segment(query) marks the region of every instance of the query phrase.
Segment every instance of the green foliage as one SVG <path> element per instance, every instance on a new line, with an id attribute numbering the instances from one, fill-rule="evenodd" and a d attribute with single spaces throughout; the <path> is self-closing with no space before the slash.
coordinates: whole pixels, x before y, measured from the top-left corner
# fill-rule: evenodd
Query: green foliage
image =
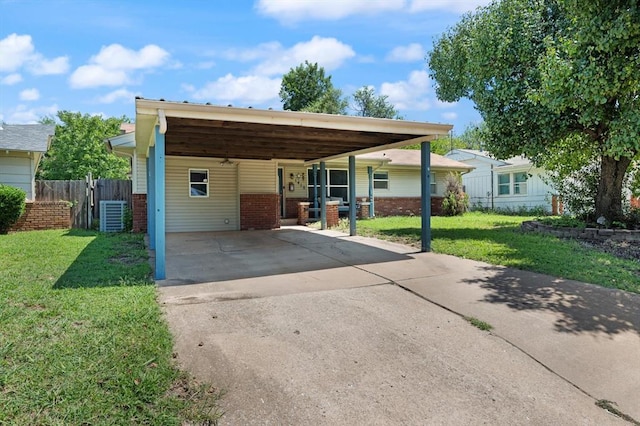
<path id="1" fill-rule="evenodd" d="M 388 96 L 382 95 L 376 95 L 374 87 L 368 87 L 364 86 L 354 92 L 353 97 L 354 104 L 352 107 L 356 116 L 381 118 L 398 119 L 400 118 L 399 113 L 392 104 L 388 102 Z"/>
<path id="2" fill-rule="evenodd" d="M 127 159 L 118 157 L 112 153 L 108 152 L 104 142 L 106 138 L 120 134 L 120 125 L 127 121 L 126 117 L 104 119 L 99 116 L 66 111 L 59 111 L 57 116 L 60 122 L 56 127 L 55 136 L 48 152 L 43 159 L 38 174 L 38 179 L 65 180 L 83 179 L 90 171 L 95 178 L 118 179 L 126 179 L 129 168 L 129 163 Z M 53 120 L 50 116 L 42 120 Z"/>
<path id="3" fill-rule="evenodd" d="M 570 216 L 555 216 L 551 217 L 536 218 L 540 223 L 551 226 L 561 228 L 579 228 L 581 229 L 586 227 L 586 223 L 582 220 L 576 217 Z"/>
<path id="4" fill-rule="evenodd" d="M 127 207 L 124 211 L 123 218 L 124 232 L 131 232 L 133 228 L 133 210 Z"/>
<path id="5" fill-rule="evenodd" d="M 325 70 L 316 63 L 312 64 L 306 61 L 291 70 L 283 76 L 279 94 L 285 110 L 299 111 L 312 107 L 318 107 L 318 102 L 323 103 L 329 102 L 327 100 L 321 101 L 322 98 L 332 91 L 333 87 L 331 80 L 331 76 L 325 76 Z"/>
<path id="6" fill-rule="evenodd" d="M 464 319 L 470 323 L 470 324 L 483 331 L 489 331 L 493 329 L 492 325 L 486 322 L 480 320 L 474 317 L 464 317 Z"/>
<path id="7" fill-rule="evenodd" d="M 15 224 L 25 211 L 25 204 L 26 192 L 21 189 L 6 185 L 0 184 L 0 234 L 6 234 L 11 226 Z"/>
<path id="8" fill-rule="evenodd" d="M 342 91 L 338 89 L 331 87 L 317 99 L 303 109 L 303 111 L 319 113 L 333 114 L 346 115 L 346 111 L 348 104 L 348 100 L 342 97 Z"/>
<path id="9" fill-rule="evenodd" d="M 593 203 L 595 215 L 615 220 L 622 216 L 622 187 L 625 173 L 631 161 L 640 151 L 640 80 L 637 71 L 640 67 L 640 7 L 635 0 L 620 0 L 611 2 L 566 0 L 502 0 L 464 16 L 460 22 L 436 41 L 429 55 L 431 74 L 437 83 L 436 91 L 439 98 L 451 102 L 467 97 L 474 101 L 486 124 L 485 147 L 500 159 L 523 154 L 536 164 L 549 170 L 558 165 L 558 151 L 567 154 L 562 157 L 572 163 L 571 152 L 589 156 L 579 160 L 584 164 L 597 164 L 600 170 Z"/>
<path id="10" fill-rule="evenodd" d="M 469 197 L 463 190 L 461 175 L 451 172 L 446 177 L 446 182 L 444 194 L 444 198 L 442 202 L 442 211 L 445 216 L 452 216 L 461 215 L 468 210 L 469 204 Z"/>

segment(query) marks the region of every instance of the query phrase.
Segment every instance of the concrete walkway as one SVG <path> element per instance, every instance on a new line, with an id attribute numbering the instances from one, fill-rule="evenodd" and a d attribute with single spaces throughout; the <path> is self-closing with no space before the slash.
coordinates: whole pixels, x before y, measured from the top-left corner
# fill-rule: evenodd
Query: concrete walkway
<path id="1" fill-rule="evenodd" d="M 625 424 L 595 405 L 596 400 L 607 399 L 625 414 L 640 420 L 640 296 L 432 253 L 416 253 L 413 248 L 372 239 L 295 227 L 274 231 L 169 235 L 167 247 L 167 280 L 158 282 L 181 364 L 197 376 L 226 389 L 224 424 Z M 491 334 L 471 327 L 461 316 L 475 317 L 494 326 Z"/>

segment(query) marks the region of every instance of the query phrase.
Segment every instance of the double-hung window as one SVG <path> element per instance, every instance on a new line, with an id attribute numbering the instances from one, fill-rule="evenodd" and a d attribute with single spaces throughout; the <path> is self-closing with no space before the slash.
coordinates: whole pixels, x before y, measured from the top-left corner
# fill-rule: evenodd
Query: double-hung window
<path id="1" fill-rule="evenodd" d="M 373 185 L 374 189 L 382 189 L 386 190 L 389 189 L 389 176 L 387 171 L 377 171 L 373 173 Z"/>
<path id="2" fill-rule="evenodd" d="M 502 174 L 498 174 L 498 195 L 527 195 L 527 181 L 528 177 L 527 173 L 523 172 L 510 174 L 508 173 Z"/>
<path id="3" fill-rule="evenodd" d="M 430 192 L 432 195 L 437 194 L 437 184 L 436 177 L 435 173 L 430 173 Z"/>
<path id="4" fill-rule="evenodd" d="M 189 169 L 189 196 L 194 198 L 205 197 L 209 197 L 209 169 Z"/>
<path id="5" fill-rule="evenodd" d="M 327 182 L 326 180 L 327 197 L 338 197 L 343 198 L 344 202 L 348 202 L 348 171 L 341 169 L 331 169 L 326 170 Z M 312 199 L 314 192 L 314 183 L 313 170 L 309 168 L 308 175 L 308 188 L 309 198 Z M 317 196 L 320 197 L 320 173 L 319 169 L 315 179 Z"/>
<path id="6" fill-rule="evenodd" d="M 519 195 L 526 195 L 527 193 L 527 174 L 525 173 L 514 173 L 514 194 Z"/>

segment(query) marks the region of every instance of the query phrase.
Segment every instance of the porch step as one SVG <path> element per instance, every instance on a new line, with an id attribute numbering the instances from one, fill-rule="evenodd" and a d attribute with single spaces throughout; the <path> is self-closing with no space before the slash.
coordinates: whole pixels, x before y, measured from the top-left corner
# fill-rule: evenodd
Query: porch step
<path id="1" fill-rule="evenodd" d="M 290 226 L 297 225 L 297 218 L 282 218 L 281 221 L 281 226 Z"/>

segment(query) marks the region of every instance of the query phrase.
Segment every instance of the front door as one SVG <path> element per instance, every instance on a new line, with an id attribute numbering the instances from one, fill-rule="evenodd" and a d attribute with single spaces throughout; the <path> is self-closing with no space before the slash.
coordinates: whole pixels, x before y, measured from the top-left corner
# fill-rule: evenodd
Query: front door
<path id="1" fill-rule="evenodd" d="M 280 216 L 281 218 L 285 218 L 285 212 L 284 183 L 284 177 L 283 168 L 278 168 L 278 187 L 280 198 Z"/>

